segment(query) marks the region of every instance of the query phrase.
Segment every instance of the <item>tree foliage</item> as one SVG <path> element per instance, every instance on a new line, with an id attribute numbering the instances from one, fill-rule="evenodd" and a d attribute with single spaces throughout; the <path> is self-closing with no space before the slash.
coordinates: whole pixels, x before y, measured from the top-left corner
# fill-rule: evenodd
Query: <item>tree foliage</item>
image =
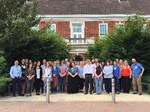
<path id="1" fill-rule="evenodd" d="M 89 47 L 87 54 L 88 57 L 91 58 L 98 58 L 102 60 L 112 59 L 110 60 L 119 59 L 126 59 L 131 60 L 132 57 L 136 58 L 138 62 L 141 62 L 146 69 L 147 72 L 150 72 L 150 67 L 148 62 L 150 62 L 150 38 L 149 25 L 147 25 L 147 27 L 142 26 L 145 24 L 146 20 L 142 17 L 139 15 L 134 15 L 136 16 L 129 17 L 124 26 L 125 27 L 117 28 L 116 31 L 112 32 L 102 39 L 96 40 L 94 45 Z"/>
<path id="2" fill-rule="evenodd" d="M 12 64 L 12 62 L 16 59 L 28 58 L 34 60 L 45 58 L 54 60 L 55 59 L 61 59 L 65 58 L 69 55 L 69 51 L 70 47 L 68 46 L 67 45 L 59 35 L 55 33 L 50 31 L 46 28 L 42 29 L 43 30 L 36 31 L 32 29 L 31 28 L 39 23 L 40 19 L 36 18 L 36 17 L 38 13 L 38 2 L 35 0 L 31 3 L 26 3 L 26 0 L 0 0 L 0 48 L 4 51 L 4 55 L 8 63 L 8 64 Z"/>
<path id="3" fill-rule="evenodd" d="M 38 12 L 38 5 L 36 1 L 32 1 L 34 2 L 29 4 L 25 2 L 27 1 L 25 0 L 0 0 L 0 37 L 0 46 L 4 51 L 5 56 L 8 62 L 10 62 L 12 59 L 12 54 L 11 56 L 12 51 L 14 51 L 19 48 L 19 47 L 24 46 L 29 42 L 32 37 L 31 27 L 38 23 L 39 21 L 39 19 L 36 19 L 36 16 Z"/>

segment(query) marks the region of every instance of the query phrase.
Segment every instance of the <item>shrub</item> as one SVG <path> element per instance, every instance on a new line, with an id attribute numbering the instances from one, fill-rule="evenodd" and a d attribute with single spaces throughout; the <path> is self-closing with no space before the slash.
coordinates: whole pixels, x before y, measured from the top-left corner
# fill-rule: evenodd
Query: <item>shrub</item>
<path id="1" fill-rule="evenodd" d="M 0 94 L 1 96 L 6 94 L 8 91 L 8 86 L 11 81 L 11 79 L 7 77 L 0 77 Z"/>

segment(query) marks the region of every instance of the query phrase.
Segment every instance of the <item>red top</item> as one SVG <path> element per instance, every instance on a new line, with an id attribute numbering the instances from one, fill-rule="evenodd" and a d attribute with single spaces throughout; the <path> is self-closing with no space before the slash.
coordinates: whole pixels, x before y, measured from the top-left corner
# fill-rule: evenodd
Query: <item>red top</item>
<path id="1" fill-rule="evenodd" d="M 130 68 L 131 70 L 130 66 L 122 66 L 121 69 L 121 76 L 130 76 Z"/>

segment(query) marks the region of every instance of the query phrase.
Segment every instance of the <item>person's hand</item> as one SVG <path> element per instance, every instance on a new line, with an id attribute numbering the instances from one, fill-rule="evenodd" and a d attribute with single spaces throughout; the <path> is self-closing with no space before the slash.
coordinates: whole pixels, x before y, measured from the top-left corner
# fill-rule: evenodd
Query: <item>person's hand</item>
<path id="1" fill-rule="evenodd" d="M 130 76 L 130 80 L 132 78 L 131 74 Z"/>
<path id="2" fill-rule="evenodd" d="M 139 77 L 142 77 L 142 75 L 141 73 Z"/>
<path id="3" fill-rule="evenodd" d="M 53 74 L 53 77 L 57 76 L 55 75 L 57 74 Z"/>

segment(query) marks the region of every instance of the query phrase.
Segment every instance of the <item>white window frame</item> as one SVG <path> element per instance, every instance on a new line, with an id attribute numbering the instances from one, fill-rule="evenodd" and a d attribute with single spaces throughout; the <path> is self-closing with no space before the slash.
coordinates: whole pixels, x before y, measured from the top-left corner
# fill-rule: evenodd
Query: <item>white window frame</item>
<path id="1" fill-rule="evenodd" d="M 55 29 L 54 28 L 54 32 L 56 32 L 56 24 L 52 23 L 53 24 L 49 24 L 49 28 L 51 32 L 50 25 L 53 25 Z"/>
<path id="2" fill-rule="evenodd" d="M 108 33 L 108 23 L 99 23 L 99 37 L 103 37 L 107 35 Z M 100 25 L 106 25 L 106 34 L 102 36 L 100 30 Z"/>
<path id="3" fill-rule="evenodd" d="M 85 26 L 85 22 L 70 22 L 70 29 L 71 33 L 70 34 L 70 38 L 75 38 L 73 37 L 74 35 L 73 28 L 73 24 L 82 24 L 82 29 L 81 36 L 82 34 L 81 38 L 85 38 L 84 35 L 85 37 L 84 33 L 85 31 L 84 30 Z M 71 43 L 83 43 L 85 41 L 71 41 Z"/>

